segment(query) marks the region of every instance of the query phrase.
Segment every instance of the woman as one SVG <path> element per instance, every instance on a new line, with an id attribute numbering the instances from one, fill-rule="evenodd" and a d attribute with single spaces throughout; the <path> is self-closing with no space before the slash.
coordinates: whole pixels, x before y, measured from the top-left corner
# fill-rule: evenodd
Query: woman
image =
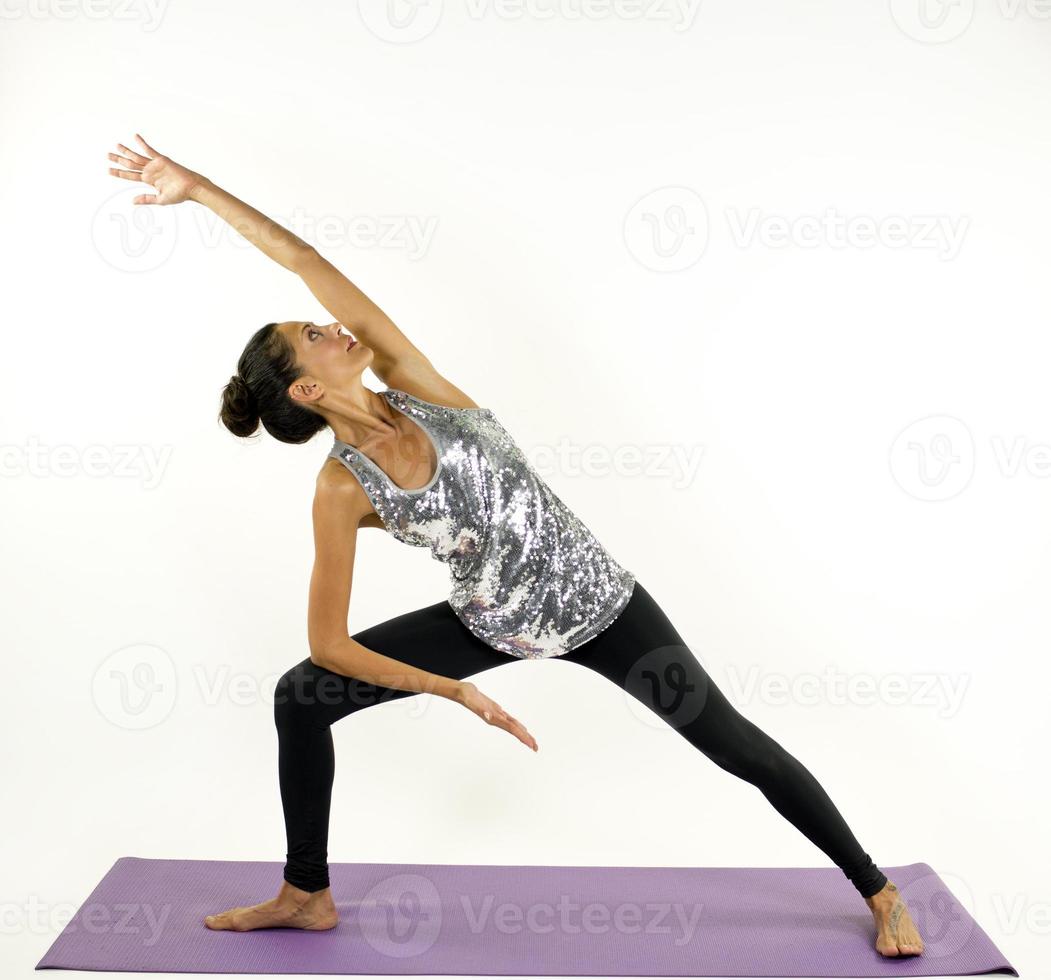
<path id="1" fill-rule="evenodd" d="M 315 562 L 310 585 L 308 627 L 310 656 L 282 676 L 275 693 L 280 785 L 287 837 L 284 879 L 275 899 L 205 917 L 207 927 L 241 931 L 274 926 L 319 930 L 333 928 L 338 918 L 328 881 L 327 838 L 334 765 L 331 724 L 368 706 L 425 691 L 450 699 L 537 752 L 537 742 L 524 726 L 466 678 L 504 663 L 557 656 L 590 668 L 638 698 L 720 767 L 756 786 L 776 809 L 839 866 L 865 900 L 876 922 L 876 949 L 885 956 L 919 955 L 924 945 L 900 895 L 859 844 L 827 794 L 804 766 L 729 704 L 648 592 L 617 562 L 539 477 L 495 415 L 442 376 L 386 315 L 311 246 L 202 176 L 161 155 L 136 134 L 141 152 L 119 145 L 111 175 L 152 185 L 157 193 L 136 196 L 135 205 L 172 205 L 191 199 L 209 208 L 276 262 L 297 274 L 335 319 L 329 324 L 295 321 L 266 324 L 251 337 L 222 396 L 220 419 L 235 436 L 250 436 L 261 425 L 279 441 L 301 445 L 328 427 L 335 441 L 318 475 L 313 506 Z M 407 544 L 425 546 L 451 569 L 450 598 L 348 636 L 347 623 L 357 530 L 364 527 L 382 528 Z M 389 387 L 377 394 L 361 383 L 367 367 Z"/>

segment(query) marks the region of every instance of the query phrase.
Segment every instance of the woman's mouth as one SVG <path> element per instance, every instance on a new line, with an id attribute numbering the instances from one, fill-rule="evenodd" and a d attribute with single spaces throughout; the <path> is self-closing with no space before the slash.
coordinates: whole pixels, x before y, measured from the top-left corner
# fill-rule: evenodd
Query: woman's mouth
<path id="1" fill-rule="evenodd" d="M 345 349 L 349 352 L 358 342 L 353 337 L 350 332 L 344 325 L 340 324 L 337 331 L 339 334 L 344 335 L 348 338 L 347 344 Z"/>

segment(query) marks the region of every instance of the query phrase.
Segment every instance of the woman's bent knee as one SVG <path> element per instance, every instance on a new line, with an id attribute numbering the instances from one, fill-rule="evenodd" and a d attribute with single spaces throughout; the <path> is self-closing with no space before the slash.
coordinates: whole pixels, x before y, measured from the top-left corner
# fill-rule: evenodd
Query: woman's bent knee
<path id="1" fill-rule="evenodd" d="M 279 731 L 293 730 L 309 722 L 313 707 L 317 703 L 314 694 L 315 680 L 313 663 L 308 658 L 287 671 L 279 678 L 274 691 L 274 722 Z"/>
<path id="2" fill-rule="evenodd" d="M 274 702 L 274 719 L 279 731 L 307 728 L 315 731 L 328 727 L 340 719 L 360 709 L 408 693 L 386 689 L 336 673 L 315 663 L 310 657 L 283 674 L 275 687 Z"/>

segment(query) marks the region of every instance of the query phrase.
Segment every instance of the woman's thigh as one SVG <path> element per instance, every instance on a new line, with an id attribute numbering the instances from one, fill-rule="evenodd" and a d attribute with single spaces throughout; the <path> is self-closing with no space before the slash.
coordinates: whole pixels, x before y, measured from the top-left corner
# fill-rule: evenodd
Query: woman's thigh
<path id="1" fill-rule="evenodd" d="M 631 695 L 693 742 L 706 741 L 705 734 L 714 735 L 713 726 L 725 726 L 728 720 L 737 721 L 739 717 L 653 597 L 636 581 L 629 603 L 613 623 L 595 637 L 559 658 L 583 665 L 599 673 Z"/>
<path id="2" fill-rule="evenodd" d="M 443 676 L 460 679 L 519 659 L 489 646 L 469 631 L 445 600 L 397 616 L 352 634 L 352 638 L 370 650 L 419 669 Z M 309 718 L 310 728 L 321 729 L 360 709 L 413 695 L 420 692 L 365 682 L 322 667 L 307 658 L 287 672 L 280 680 L 275 691 L 275 712 L 279 725 L 295 716 L 297 723 Z"/>

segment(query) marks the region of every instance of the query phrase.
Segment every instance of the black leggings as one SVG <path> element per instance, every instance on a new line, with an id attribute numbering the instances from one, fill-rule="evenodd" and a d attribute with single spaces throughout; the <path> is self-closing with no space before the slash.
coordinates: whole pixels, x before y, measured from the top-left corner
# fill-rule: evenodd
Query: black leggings
<path id="1" fill-rule="evenodd" d="M 630 602 L 608 628 L 560 658 L 593 669 L 638 699 L 720 767 L 757 787 L 776 809 L 839 867 L 865 898 L 879 892 L 888 881 L 856 839 L 841 814 L 813 775 L 785 749 L 742 715 L 724 697 L 649 593 L 636 581 Z M 321 668 L 308 658 L 282 676 L 275 691 L 275 718 L 279 739 L 279 777 L 288 846 L 283 878 L 293 886 L 310 892 L 328 888 L 327 839 L 335 760 L 330 725 L 359 709 L 415 694 L 362 682 Z M 468 630 L 445 600 L 393 618 L 352 635 L 371 650 L 430 672 L 459 679 L 520 659 L 492 648 Z"/>

